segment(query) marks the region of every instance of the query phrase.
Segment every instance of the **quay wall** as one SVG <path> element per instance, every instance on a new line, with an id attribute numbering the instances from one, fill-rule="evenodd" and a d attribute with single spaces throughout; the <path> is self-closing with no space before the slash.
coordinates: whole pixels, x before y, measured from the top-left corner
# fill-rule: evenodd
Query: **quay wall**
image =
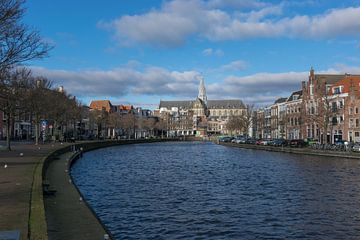
<path id="1" fill-rule="evenodd" d="M 218 144 L 231 147 L 235 147 L 249 149 L 268 151 L 277 152 L 291 153 L 295 154 L 310 155 L 328 157 L 344 158 L 353 159 L 360 159 L 360 153 L 358 153 L 347 151 L 338 151 L 322 150 L 314 149 L 307 147 L 301 148 L 285 147 L 281 147 L 258 145 L 248 144 L 228 143 L 218 142 Z"/>
<path id="2" fill-rule="evenodd" d="M 142 140 L 123 140 L 115 141 L 111 140 L 107 141 L 83 142 L 79 143 L 67 144 L 63 147 L 55 150 L 38 162 L 34 170 L 30 202 L 29 227 L 28 238 L 31 240 L 47 240 L 48 238 L 44 201 L 43 196 L 43 186 L 48 168 L 52 161 L 57 160 L 60 155 L 70 152 L 74 153 L 70 158 L 68 162 L 68 175 L 70 175 L 70 169 L 83 152 L 92 151 L 96 149 L 114 146 L 131 144 L 148 143 L 171 141 L 178 141 L 178 139 L 144 139 Z M 105 233 L 106 231 L 111 238 L 111 233 L 106 228 L 99 219 L 93 210 L 86 201 L 84 201 L 92 215 L 96 218 L 103 227 Z M 79 194 L 79 198 L 83 196 L 75 184 L 73 184 Z M 82 152 L 79 152 L 81 148 Z"/>

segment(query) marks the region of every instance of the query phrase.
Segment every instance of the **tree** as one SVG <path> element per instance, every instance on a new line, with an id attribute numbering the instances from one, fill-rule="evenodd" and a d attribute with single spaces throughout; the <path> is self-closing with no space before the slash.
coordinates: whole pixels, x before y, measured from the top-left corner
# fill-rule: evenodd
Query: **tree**
<path id="1" fill-rule="evenodd" d="M 7 120 L 6 124 L 7 138 L 7 149 L 11 151 L 10 143 L 11 127 L 11 123 L 14 119 L 15 114 L 25 105 L 24 103 L 25 97 L 29 88 L 28 77 L 30 75 L 30 71 L 22 69 L 18 69 L 19 65 L 29 60 L 42 58 L 46 56 L 48 52 L 51 48 L 49 44 L 42 41 L 39 33 L 21 22 L 25 12 L 25 9 L 23 8 L 24 0 L 0 0 L 0 93 L 1 108 Z"/>
<path id="2" fill-rule="evenodd" d="M 29 27 L 21 22 L 25 12 L 25 9 L 23 8 L 24 0 L 0 0 L 0 71 L 11 68 L 29 60 L 42 58 L 46 56 L 48 52 L 52 47 L 47 43 L 42 40 L 38 32 Z"/>
<path id="3" fill-rule="evenodd" d="M 226 123 L 226 128 L 230 133 L 232 135 L 234 131 L 241 131 L 242 129 L 240 118 L 239 116 L 233 116 L 229 117 L 229 118 Z"/>
<path id="4" fill-rule="evenodd" d="M 129 140 L 131 136 L 133 134 L 135 134 L 135 129 L 136 119 L 134 115 L 135 114 L 130 113 L 123 115 L 121 118 L 121 128 L 125 131 L 128 136 Z"/>
<path id="5" fill-rule="evenodd" d="M 28 94 L 29 86 L 29 82 L 30 70 L 24 69 L 17 69 L 14 71 L 1 71 L 1 78 L 2 80 L 0 90 L 0 111 L 2 111 L 5 117 L 6 121 L 6 146 L 8 150 L 11 150 L 10 142 L 12 125 L 16 116 L 26 111 L 25 104 L 27 100 L 26 97 Z"/>
<path id="6" fill-rule="evenodd" d="M 253 124 L 254 116 L 255 113 L 254 108 L 254 104 L 246 104 L 245 107 L 246 107 L 245 110 L 242 115 L 240 115 L 239 123 L 241 127 L 241 131 L 243 131 L 247 136 Z"/>
<path id="7" fill-rule="evenodd" d="M 113 112 L 115 113 L 110 113 L 107 119 L 107 124 L 108 126 L 113 128 L 113 131 L 115 131 L 121 127 L 121 118 L 119 114 L 120 113 Z M 113 137 L 115 137 L 114 135 Z"/>
<path id="8" fill-rule="evenodd" d="M 45 119 L 45 115 L 52 107 L 48 105 L 52 102 L 51 99 L 51 92 L 50 94 L 51 83 L 48 79 L 40 77 L 31 78 L 29 91 L 26 103 L 27 108 L 30 112 L 33 117 L 33 122 L 35 126 L 35 144 L 37 145 L 39 142 L 39 127 L 41 119 Z"/>

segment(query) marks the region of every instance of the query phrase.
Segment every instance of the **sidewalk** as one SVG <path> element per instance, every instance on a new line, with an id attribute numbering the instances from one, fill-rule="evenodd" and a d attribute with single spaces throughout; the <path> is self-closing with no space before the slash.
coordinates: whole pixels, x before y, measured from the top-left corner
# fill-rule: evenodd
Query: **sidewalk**
<path id="1" fill-rule="evenodd" d="M 19 230 L 21 235 L 21 239 L 27 239 L 28 231 L 29 210 L 30 204 L 31 189 L 33 177 L 34 168 L 37 162 L 52 151 L 56 149 L 65 146 L 58 143 L 54 144 L 39 145 L 37 146 L 31 143 L 12 144 L 12 151 L 0 150 L 0 231 Z"/>
<path id="2" fill-rule="evenodd" d="M 67 170 L 68 159 L 74 154 L 71 152 L 59 156 L 58 159 L 52 161 L 48 167 L 46 174 L 46 179 L 49 184 L 49 188 L 56 190 L 56 194 L 49 196 L 44 196 L 44 201 L 46 216 L 48 231 L 48 236 L 49 240 L 81 240 L 104 239 L 104 235 L 106 231 L 101 224 L 93 214 L 84 201 L 80 200 L 80 196 L 76 188 L 73 183 L 69 181 L 71 179 Z"/>

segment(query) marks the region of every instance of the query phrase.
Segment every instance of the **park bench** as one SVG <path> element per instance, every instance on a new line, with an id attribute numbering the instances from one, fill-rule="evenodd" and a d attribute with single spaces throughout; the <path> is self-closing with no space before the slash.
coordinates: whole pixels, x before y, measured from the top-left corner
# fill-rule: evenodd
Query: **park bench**
<path id="1" fill-rule="evenodd" d="M 51 189 L 50 186 L 50 182 L 46 180 L 44 181 L 43 182 L 43 195 L 46 196 L 53 196 L 55 195 L 57 191 L 55 189 Z"/>

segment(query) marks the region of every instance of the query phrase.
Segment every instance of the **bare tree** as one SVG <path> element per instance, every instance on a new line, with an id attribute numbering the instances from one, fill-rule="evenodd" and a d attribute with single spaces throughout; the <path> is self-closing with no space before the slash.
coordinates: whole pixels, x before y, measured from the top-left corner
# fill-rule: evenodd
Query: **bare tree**
<path id="1" fill-rule="evenodd" d="M 51 47 L 50 45 L 42 40 L 38 32 L 31 28 L 25 25 L 21 21 L 25 12 L 23 5 L 25 1 L 23 0 L 1 0 L 0 3 L 0 70 L 11 68 L 29 60 L 42 58 L 46 56 Z"/>
<path id="2" fill-rule="evenodd" d="M 48 79 L 40 77 L 34 77 L 36 78 L 31 78 L 31 82 L 29 94 L 26 103 L 27 108 L 30 112 L 33 117 L 33 123 L 35 127 L 35 144 L 37 145 L 39 142 L 39 127 L 41 119 L 45 119 L 45 114 L 52 108 L 48 104 L 52 102 L 51 99 L 51 94 L 50 90 L 51 86 L 51 82 Z"/>
<path id="3" fill-rule="evenodd" d="M 114 128 L 113 129 L 113 131 L 115 131 L 121 127 L 121 118 L 119 114 L 120 113 L 113 112 L 115 113 L 110 113 L 107 119 L 108 127 Z M 114 135 L 113 137 L 115 137 Z"/>
<path id="4" fill-rule="evenodd" d="M 122 116 L 121 121 L 121 126 L 123 130 L 127 133 L 129 139 L 130 139 L 132 134 L 135 134 L 136 120 L 135 116 L 131 113 L 129 113 L 127 114 Z"/>
<path id="5" fill-rule="evenodd" d="M 254 104 L 246 104 L 245 107 L 246 107 L 244 113 L 239 116 L 240 120 L 241 131 L 243 131 L 247 136 L 253 124 L 255 110 L 254 112 Z"/>
<path id="6" fill-rule="evenodd" d="M 26 111 L 25 105 L 26 99 L 25 97 L 28 95 L 30 70 L 25 69 L 17 69 L 14 71 L 3 71 L 1 76 L 3 81 L 1 82 L 0 93 L 0 109 L 4 114 L 6 122 L 6 145 L 8 150 L 11 150 L 10 142 L 12 126 L 16 116 Z"/>

